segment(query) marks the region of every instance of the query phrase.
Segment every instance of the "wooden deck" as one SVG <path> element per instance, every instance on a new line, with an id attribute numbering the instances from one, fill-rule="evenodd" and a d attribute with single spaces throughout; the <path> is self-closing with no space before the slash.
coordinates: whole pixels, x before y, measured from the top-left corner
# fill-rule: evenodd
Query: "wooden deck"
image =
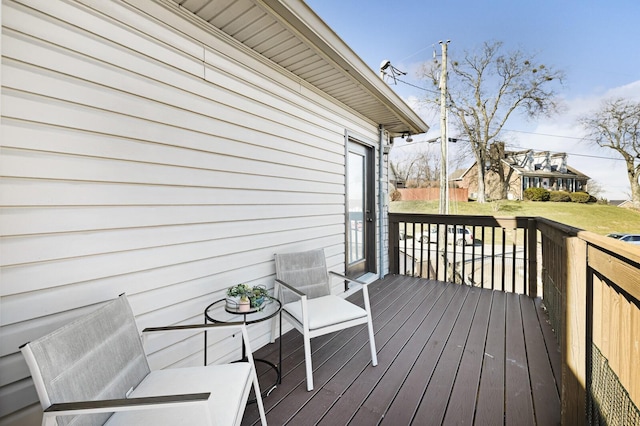
<path id="1" fill-rule="evenodd" d="M 312 339 L 315 389 L 311 392 L 306 391 L 302 336 L 295 331 L 283 335 L 282 384 L 263 400 L 270 425 L 387 425 L 438 425 L 442 424 L 515 425 L 555 425 L 560 423 L 560 357 L 556 341 L 542 311 L 535 300 L 524 296 L 403 276 L 390 276 L 369 285 L 379 362 L 377 367 L 371 367 L 365 325 Z M 277 363 L 277 343 L 257 350 L 255 356 Z M 255 403 L 246 409 L 243 425 L 257 424 L 259 420 Z M 261 379 L 261 384 L 274 380 L 266 373 Z"/>

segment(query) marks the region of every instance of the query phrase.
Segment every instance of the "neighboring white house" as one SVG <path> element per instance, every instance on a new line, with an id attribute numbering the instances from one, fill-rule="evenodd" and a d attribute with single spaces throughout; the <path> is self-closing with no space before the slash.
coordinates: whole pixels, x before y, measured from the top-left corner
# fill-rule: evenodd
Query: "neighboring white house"
<path id="1" fill-rule="evenodd" d="M 548 151 L 536 152 L 530 149 L 521 151 L 504 151 L 504 145 L 502 148 L 503 156 L 500 161 L 505 179 L 508 183 L 507 198 L 512 199 L 524 200 L 524 191 L 529 188 L 543 188 L 553 191 L 580 192 L 587 190 L 587 184 L 589 177 L 567 164 L 567 153 L 552 153 Z M 476 198 L 478 190 L 478 177 L 477 162 L 475 162 L 456 179 L 455 179 L 461 187 L 469 189 L 470 198 Z M 502 194 L 502 185 L 498 173 L 493 169 L 487 169 L 485 180 L 485 192 L 487 197 L 491 199 L 499 199 Z"/>
<path id="2" fill-rule="evenodd" d="M 371 281 L 387 271 L 387 163 L 385 149 L 395 135 L 427 132 L 428 126 L 300 0 L 4 0 L 2 4 L 2 101 L 0 286 L 0 425 L 37 425 L 40 420 L 40 406 L 18 346 L 50 331 L 126 291 L 141 328 L 153 325 L 201 323 L 206 305 L 223 297 L 226 288 L 240 282 L 273 286 L 273 253 L 324 247 L 330 267 Z M 150 338 L 147 347 L 154 367 L 197 365 L 203 361 L 203 335 Z M 211 342 L 209 360 L 230 358 L 238 342 Z M 249 328 L 255 349 L 268 342 L 268 323 Z"/>

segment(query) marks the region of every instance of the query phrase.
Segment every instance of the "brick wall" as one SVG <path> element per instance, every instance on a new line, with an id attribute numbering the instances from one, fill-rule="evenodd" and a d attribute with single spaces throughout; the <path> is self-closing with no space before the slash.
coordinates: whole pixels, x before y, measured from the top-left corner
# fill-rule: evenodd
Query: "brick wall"
<path id="1" fill-rule="evenodd" d="M 401 201 L 418 200 L 439 200 L 439 188 L 402 188 L 397 190 L 401 192 Z M 465 188 L 449 188 L 449 197 L 450 201 L 455 201 L 464 202 L 468 201 L 468 190 Z"/>

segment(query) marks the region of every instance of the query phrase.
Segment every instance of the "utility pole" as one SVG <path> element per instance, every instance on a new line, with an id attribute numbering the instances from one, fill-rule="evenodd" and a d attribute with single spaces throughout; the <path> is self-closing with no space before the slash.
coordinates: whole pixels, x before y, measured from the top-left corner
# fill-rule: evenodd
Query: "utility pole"
<path id="1" fill-rule="evenodd" d="M 441 144 L 441 159 L 440 182 L 439 214 L 449 214 L 449 209 L 447 171 L 448 154 L 447 115 L 447 50 L 450 39 L 445 42 L 439 41 L 442 48 L 442 57 L 440 81 L 440 105 L 441 103 L 440 114 Z"/>

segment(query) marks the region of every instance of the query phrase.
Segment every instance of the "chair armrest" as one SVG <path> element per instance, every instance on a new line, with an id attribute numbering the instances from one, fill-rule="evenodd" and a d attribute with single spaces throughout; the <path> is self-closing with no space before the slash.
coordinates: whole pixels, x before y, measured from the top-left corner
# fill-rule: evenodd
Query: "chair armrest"
<path id="1" fill-rule="evenodd" d="M 280 284 L 287 288 L 287 289 L 291 291 L 297 296 L 301 298 L 306 297 L 306 294 L 302 292 L 294 287 L 279 279 L 276 279 L 275 281 Z"/>
<path id="2" fill-rule="evenodd" d="M 229 322 L 227 323 L 218 323 L 196 324 L 180 325 L 174 326 L 152 327 L 148 327 L 142 330 L 142 333 L 155 332 L 178 331 L 200 330 L 204 330 L 214 328 L 238 328 L 242 329 L 246 325 L 242 322 Z"/>
<path id="3" fill-rule="evenodd" d="M 367 283 L 354 279 L 350 278 L 344 275 L 333 271 L 329 271 L 329 275 L 330 274 L 345 280 L 351 282 L 364 286 L 366 286 L 370 284 L 371 283 Z"/>
<path id="4" fill-rule="evenodd" d="M 44 413 L 57 416 L 100 413 L 158 408 L 162 406 L 189 403 L 197 403 L 206 401 L 210 398 L 210 393 L 196 393 L 192 394 L 186 394 L 133 398 L 85 401 L 53 404 L 44 410 Z"/>

